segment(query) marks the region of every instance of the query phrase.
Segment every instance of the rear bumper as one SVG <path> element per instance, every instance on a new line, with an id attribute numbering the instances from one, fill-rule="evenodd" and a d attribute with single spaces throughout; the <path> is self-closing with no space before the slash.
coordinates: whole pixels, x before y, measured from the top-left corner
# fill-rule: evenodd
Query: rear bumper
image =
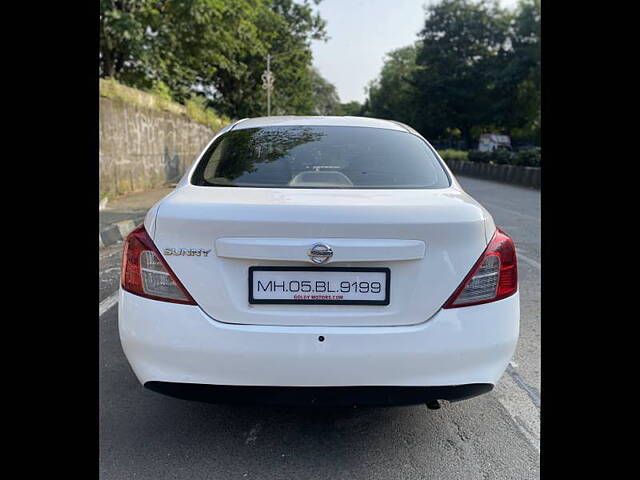
<path id="1" fill-rule="evenodd" d="M 234 404 L 253 404 L 299 406 L 350 406 L 354 405 L 367 406 L 410 405 L 430 402 L 436 400 L 456 401 L 470 398 L 488 392 L 494 387 L 490 384 L 477 384 L 446 386 L 418 387 L 394 387 L 372 386 L 348 387 L 279 387 L 208 385 L 183 383 L 158 382 L 147 382 L 144 386 L 153 391 L 177 398 L 211 403 Z"/>
<path id="2" fill-rule="evenodd" d="M 140 383 L 157 382 L 226 386 L 349 387 L 419 387 L 462 386 L 470 384 L 495 384 L 503 373 L 515 350 L 519 328 L 519 294 L 500 301 L 476 306 L 442 310 L 423 324 L 403 327 L 285 327 L 224 324 L 211 319 L 198 307 L 149 300 L 121 290 L 119 305 L 119 331 L 124 352 Z"/>

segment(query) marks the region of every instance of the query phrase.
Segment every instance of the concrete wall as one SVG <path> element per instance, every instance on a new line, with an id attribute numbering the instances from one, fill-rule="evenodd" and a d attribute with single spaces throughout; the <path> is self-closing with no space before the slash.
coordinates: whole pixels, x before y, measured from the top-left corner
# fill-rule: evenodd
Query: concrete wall
<path id="1" fill-rule="evenodd" d="M 485 163 L 480 163 L 461 160 L 449 160 L 445 162 L 453 172 L 455 174 L 515 184 L 540 189 L 541 185 L 541 168 L 537 167 L 527 167 L 508 165 L 493 165 Z"/>
<path id="2" fill-rule="evenodd" d="M 118 99 L 100 97 L 99 131 L 100 137 L 99 157 L 100 173 L 100 192 L 115 195 L 150 189 L 178 181 L 186 169 L 216 133 L 208 127 L 195 122 L 186 116 L 159 110 L 135 106 Z"/>

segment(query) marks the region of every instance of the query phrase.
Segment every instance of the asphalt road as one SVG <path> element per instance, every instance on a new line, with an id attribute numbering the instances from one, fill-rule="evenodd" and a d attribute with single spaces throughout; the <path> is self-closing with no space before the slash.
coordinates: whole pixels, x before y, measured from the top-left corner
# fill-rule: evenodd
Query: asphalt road
<path id="1" fill-rule="evenodd" d="M 432 411 L 422 405 L 409 407 L 317 409 L 209 405 L 169 398 L 146 390 L 138 383 L 123 354 L 117 333 L 117 311 L 112 294 L 117 290 L 121 254 L 119 245 L 102 250 L 100 262 L 100 439 L 99 467 L 101 479 L 166 479 L 170 478 L 207 479 L 293 479 L 530 479 L 539 478 L 540 350 L 540 195 L 538 191 L 488 181 L 459 177 L 463 187 L 492 213 L 497 224 L 515 239 L 519 254 L 521 309 L 521 331 L 518 347 L 513 361 L 494 390 L 488 394 Z"/>

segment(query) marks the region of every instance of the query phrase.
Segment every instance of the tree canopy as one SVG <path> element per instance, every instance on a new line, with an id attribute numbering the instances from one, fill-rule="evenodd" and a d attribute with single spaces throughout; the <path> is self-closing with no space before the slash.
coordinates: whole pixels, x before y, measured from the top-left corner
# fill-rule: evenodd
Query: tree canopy
<path id="1" fill-rule="evenodd" d="M 339 114 L 341 107 L 340 100 L 335 86 L 322 77 L 320 73 L 316 68 L 312 68 L 311 73 L 312 90 L 313 92 L 314 114 L 319 115 L 335 115 Z"/>
<path id="2" fill-rule="evenodd" d="M 362 115 L 398 120 L 413 126 L 430 139 L 463 138 L 469 142 L 484 131 L 538 139 L 540 126 L 540 0 L 522 0 L 514 10 L 500 8 L 496 0 L 441 0 L 426 7 L 424 24 L 415 43 L 389 52 L 378 77 L 368 84 L 366 102 L 341 103 L 335 87 L 312 66 L 311 41 L 327 41 L 326 22 L 314 9 L 322 0 L 100 0 L 100 76 L 113 78 L 127 85 L 154 92 L 184 104 L 196 101 L 232 118 L 266 115 L 266 96 L 261 77 L 266 67 L 266 57 L 270 54 L 275 83 L 271 101 L 273 114 Z"/>
<path id="3" fill-rule="evenodd" d="M 416 69 L 416 63 L 417 45 L 410 45 L 390 52 L 386 56 L 385 62 L 379 77 L 371 82 L 368 87 L 368 97 L 363 108 L 365 115 L 375 116 L 383 118 L 397 119 L 399 113 L 404 111 L 403 118 L 404 122 L 411 125 L 415 124 L 416 109 L 414 104 L 417 93 L 414 83 L 414 73 Z"/>
<path id="4" fill-rule="evenodd" d="M 100 76 L 114 78 L 133 87 L 161 92 L 182 103 L 194 95 L 204 95 L 212 107 L 231 117 L 259 116 L 265 113 L 265 92 L 262 88 L 261 76 L 266 66 L 266 56 L 270 53 L 277 87 L 274 91 L 272 101 L 274 114 L 311 114 L 315 111 L 314 92 L 319 74 L 311 69 L 312 54 L 310 46 L 312 40 L 326 40 L 325 22 L 312 8 L 319 0 L 179 0 L 100 0 Z"/>
<path id="5" fill-rule="evenodd" d="M 388 54 L 379 77 L 370 84 L 364 108 L 364 115 L 391 118 L 408 123 L 430 138 L 437 139 L 459 134 L 468 141 L 484 132 L 499 132 L 530 137 L 538 135 L 540 111 L 540 0 L 522 0 L 515 11 L 501 9 L 495 1 L 443 0 L 426 8 L 426 19 L 417 44 L 394 50 Z"/>

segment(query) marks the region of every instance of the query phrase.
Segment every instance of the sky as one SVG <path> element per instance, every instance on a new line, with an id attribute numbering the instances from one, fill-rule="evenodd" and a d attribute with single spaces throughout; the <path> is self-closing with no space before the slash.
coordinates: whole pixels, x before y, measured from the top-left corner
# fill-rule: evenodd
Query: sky
<path id="1" fill-rule="evenodd" d="M 336 86 L 341 102 L 354 101 L 365 102 L 365 86 L 379 74 L 382 67 L 385 54 L 390 51 L 410 44 L 417 40 L 417 35 L 423 25 L 425 15 L 423 5 L 429 4 L 431 0 L 322 0 L 317 9 L 327 22 L 327 33 L 330 38 L 326 43 L 314 41 L 312 45 L 314 64 L 325 78 Z M 517 4 L 517 0 L 500 0 L 501 7 L 513 8 Z"/>

